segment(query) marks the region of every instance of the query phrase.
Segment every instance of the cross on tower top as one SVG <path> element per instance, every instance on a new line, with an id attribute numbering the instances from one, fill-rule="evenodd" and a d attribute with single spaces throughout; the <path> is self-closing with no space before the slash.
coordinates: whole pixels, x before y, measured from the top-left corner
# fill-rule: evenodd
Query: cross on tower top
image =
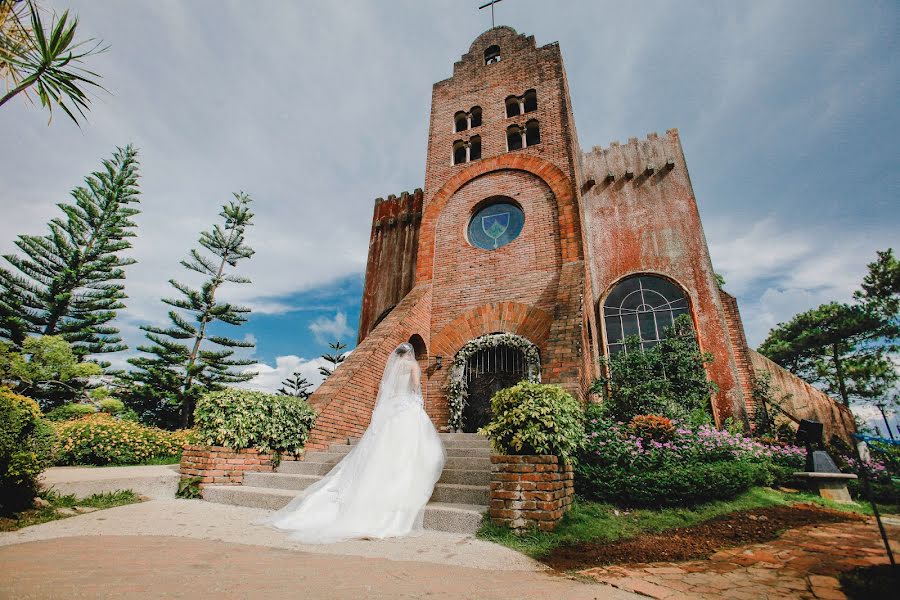
<path id="1" fill-rule="evenodd" d="M 483 9 L 490 6 L 491 10 L 491 28 L 495 28 L 494 9 L 494 5 L 503 0 L 492 0 L 486 3 L 481 6 L 479 6 L 479 10 Z"/>

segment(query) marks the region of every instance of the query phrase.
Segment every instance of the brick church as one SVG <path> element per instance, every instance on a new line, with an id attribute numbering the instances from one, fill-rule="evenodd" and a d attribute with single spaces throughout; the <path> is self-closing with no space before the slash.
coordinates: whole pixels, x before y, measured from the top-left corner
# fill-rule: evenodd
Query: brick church
<path id="1" fill-rule="evenodd" d="M 719 389 L 710 406 L 717 425 L 730 416 L 749 423 L 753 416 L 752 379 L 754 371 L 769 370 L 795 416 L 823 421 L 828 433 L 844 434 L 853 427 L 850 411 L 747 347 L 736 299 L 720 288 L 713 268 L 677 129 L 582 152 L 578 139 L 561 49 L 557 43 L 537 46 L 534 39 L 503 25 L 482 33 L 454 66 L 452 76 L 433 85 L 424 188 L 375 200 L 357 348 L 309 400 L 320 415 L 307 446 L 320 449 L 330 441 L 360 434 L 367 426 L 387 357 L 400 342 L 412 342 L 423 372 L 423 393 L 428 414 L 439 429 L 473 431 L 487 419 L 492 392 L 525 378 L 559 384 L 586 402 L 591 383 L 598 376 L 602 355 L 638 349 L 626 346 L 626 338 L 638 335 L 640 347 L 654 345 L 677 315 L 690 315 L 701 349 L 713 355 L 707 372 Z"/>

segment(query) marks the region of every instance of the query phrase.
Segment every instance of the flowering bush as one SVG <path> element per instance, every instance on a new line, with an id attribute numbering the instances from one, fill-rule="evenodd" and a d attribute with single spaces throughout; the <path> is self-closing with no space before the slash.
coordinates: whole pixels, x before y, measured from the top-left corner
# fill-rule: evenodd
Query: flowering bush
<path id="1" fill-rule="evenodd" d="M 27 506 L 36 494 L 38 477 L 45 467 L 49 466 L 52 454 L 53 432 L 41 416 L 40 408 L 34 400 L 0 387 L 0 512 L 11 512 Z"/>
<path id="2" fill-rule="evenodd" d="M 670 419 L 657 415 L 637 415 L 629 422 L 629 429 L 638 437 L 647 440 L 665 441 L 671 439 L 675 431 L 675 426 Z"/>
<path id="3" fill-rule="evenodd" d="M 634 427 L 605 418 L 597 408 L 591 408 L 587 418 L 585 440 L 576 465 L 576 489 L 588 498 L 628 505 L 657 506 L 687 505 L 708 500 L 730 498 L 754 485 L 769 484 L 786 478 L 789 473 L 802 468 L 805 460 L 805 449 L 794 446 L 763 443 L 707 425 L 692 428 L 671 420 L 674 429 L 665 440 L 636 434 Z M 648 422 L 663 424 L 659 420 L 641 419 L 639 427 Z M 728 485 L 720 485 L 722 478 L 729 479 Z M 720 482 L 713 485 L 707 484 L 712 481 Z"/>
<path id="4" fill-rule="evenodd" d="M 193 442 L 194 433 L 191 429 L 172 432 L 145 426 L 134 422 L 118 420 L 105 413 L 96 413 L 77 420 L 57 422 L 53 424 L 58 440 L 56 459 L 58 465 L 79 465 L 140 464 L 154 458 L 180 455 L 184 444 Z"/>

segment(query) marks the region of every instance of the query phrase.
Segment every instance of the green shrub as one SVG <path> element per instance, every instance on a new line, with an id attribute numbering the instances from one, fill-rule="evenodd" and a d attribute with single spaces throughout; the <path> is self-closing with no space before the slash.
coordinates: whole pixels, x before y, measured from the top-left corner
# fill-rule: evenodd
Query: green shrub
<path id="1" fill-rule="evenodd" d="M 5 388 L 0 388 L 0 512 L 12 512 L 28 506 L 36 494 L 38 487 L 38 477 L 43 470 L 52 463 L 52 455 L 54 438 L 52 429 L 41 417 L 41 412 L 37 403 L 33 400 L 15 393 Z"/>
<path id="2" fill-rule="evenodd" d="M 194 416 L 199 443 L 211 445 L 224 446 L 234 449 L 255 448 L 262 452 L 298 454 L 305 445 L 309 431 L 314 423 L 316 415 L 312 408 L 301 398 L 233 388 L 206 394 L 198 401 Z"/>
<path id="3" fill-rule="evenodd" d="M 573 457 L 584 435 L 582 408 L 578 401 L 558 385 L 545 385 L 528 382 L 522 382 L 514 386 L 497 392 L 491 400 L 493 417 L 490 423 L 478 432 L 491 438 L 494 449 L 501 454 L 514 455 L 556 455 L 563 459 Z"/>
<path id="4" fill-rule="evenodd" d="M 730 499 L 753 485 L 782 483 L 790 479 L 790 474 L 802 467 L 806 451 L 795 446 L 762 443 L 742 435 L 716 429 L 707 425 L 696 427 L 675 423 L 675 429 L 662 439 L 638 435 L 634 428 L 608 419 L 601 408 L 591 405 L 587 411 L 585 440 L 575 462 L 576 490 L 583 497 L 626 506 L 684 506 L 715 499 Z M 651 420 L 644 418 L 637 420 L 644 425 Z"/>
<path id="5" fill-rule="evenodd" d="M 590 485 L 579 488 L 579 493 L 590 499 L 631 507 L 662 507 L 689 506 L 710 501 L 732 499 L 755 485 L 769 485 L 772 481 L 770 473 L 765 465 L 742 461 L 726 461 L 706 463 L 690 463 L 682 465 L 671 465 L 666 468 L 646 471 L 612 472 L 587 466 L 580 471 L 582 481 L 589 477 Z"/>
<path id="6" fill-rule="evenodd" d="M 98 401 L 99 408 L 101 412 L 113 415 L 116 415 L 124 411 L 125 407 L 123 402 L 115 398 L 106 398 Z"/>
<path id="7" fill-rule="evenodd" d="M 176 493 L 176 497 L 186 499 L 197 499 L 202 498 L 202 490 L 201 492 L 200 484 L 203 478 L 201 477 L 182 477 L 179 481 Z"/>
<path id="8" fill-rule="evenodd" d="M 172 432 L 145 426 L 129 421 L 118 420 L 105 413 L 98 413 L 72 421 L 54 422 L 58 442 L 56 454 L 57 465 L 82 465 L 141 464 L 160 457 L 176 456 L 181 455 L 183 444 L 193 442 L 193 430 L 183 430 Z"/>
<path id="9" fill-rule="evenodd" d="M 625 339 L 629 351 L 617 353 L 602 361 L 606 375 L 595 381 L 591 389 L 604 399 L 604 411 L 614 420 L 627 422 L 637 415 L 653 414 L 675 419 L 688 420 L 697 425 L 703 420 L 707 420 L 710 409 L 710 396 L 719 389 L 707 376 L 705 365 L 712 361 L 712 355 L 701 351 L 698 345 L 690 317 L 681 314 L 665 332 L 665 339 L 652 348 L 639 350 L 640 340 L 633 336 Z"/>
<path id="10" fill-rule="evenodd" d="M 44 417 L 51 421 L 61 421 L 77 419 L 97 412 L 96 407 L 91 404 L 72 403 L 59 406 L 49 411 Z"/>

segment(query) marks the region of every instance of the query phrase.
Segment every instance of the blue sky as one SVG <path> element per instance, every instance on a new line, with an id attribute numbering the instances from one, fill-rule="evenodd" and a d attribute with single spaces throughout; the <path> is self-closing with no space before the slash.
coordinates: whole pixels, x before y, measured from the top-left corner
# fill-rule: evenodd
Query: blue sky
<path id="1" fill-rule="evenodd" d="M 133 142 L 141 151 L 143 202 L 133 255 L 139 262 L 128 270 L 128 307 L 117 320 L 132 348 L 142 340 L 138 325 L 166 319 L 159 297 L 170 294 L 166 280 L 186 276 L 178 264 L 235 190 L 252 194 L 257 217 L 248 241 L 258 252 L 240 271 L 255 283 L 228 291 L 229 298 L 250 304 L 255 312 L 240 334 L 256 340 L 255 358 L 266 367 L 258 385 L 268 388 L 294 367 L 313 374 L 326 341 L 337 336 L 353 344 L 374 198 L 422 186 L 432 83 L 450 76 L 453 64 L 490 21 L 479 0 L 294 2 L 51 0 L 46 5 L 78 13 L 82 34 L 104 39 L 111 49 L 90 62 L 110 92 L 97 94 L 88 121 L 80 130 L 58 114 L 48 127 L 46 114 L 17 100 L 0 111 L 0 212 L 0 251 L 9 252 L 16 234 L 41 232 L 69 191 L 118 146 Z M 497 22 L 535 36 L 539 45 L 559 40 L 566 63 L 580 142 L 584 150 L 679 127 L 714 266 L 738 298 L 751 345 L 759 345 L 770 327 L 824 301 L 848 299 L 877 251 L 900 242 L 900 6 L 895 2 L 767 1 L 716 3 L 684 0 L 629 2 L 506 0 L 497 6 Z"/>

